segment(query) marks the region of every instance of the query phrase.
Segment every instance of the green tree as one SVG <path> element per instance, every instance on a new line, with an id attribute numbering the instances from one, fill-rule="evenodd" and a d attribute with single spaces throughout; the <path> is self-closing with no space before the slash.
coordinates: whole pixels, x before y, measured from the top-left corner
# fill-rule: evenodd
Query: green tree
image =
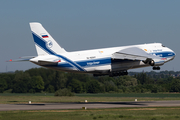
<path id="1" fill-rule="evenodd" d="M 173 79 L 172 82 L 171 87 L 171 91 L 174 92 L 180 92 L 180 80 L 178 79 Z"/>
<path id="2" fill-rule="evenodd" d="M 100 83 L 99 85 L 98 81 L 94 80 L 91 80 L 87 82 L 86 87 L 86 92 L 89 93 L 98 93 L 100 90 Z"/>
<path id="3" fill-rule="evenodd" d="M 158 86 L 156 85 L 154 85 L 151 90 L 151 93 L 158 93 L 159 91 L 158 90 Z"/>
<path id="4" fill-rule="evenodd" d="M 27 93 L 28 92 L 28 88 L 26 83 L 24 81 L 20 81 L 16 83 L 13 87 L 13 91 L 11 92 L 16 93 Z"/>
<path id="5" fill-rule="evenodd" d="M 28 90 L 28 84 L 31 79 L 31 78 L 28 73 L 23 73 L 23 71 L 16 71 L 15 74 L 14 80 L 13 81 L 14 83 L 12 92 L 17 93 L 26 93 Z"/>
<path id="6" fill-rule="evenodd" d="M 72 79 L 72 80 L 69 85 L 69 87 L 70 87 L 72 92 L 79 93 L 83 92 L 82 91 L 82 86 L 80 81 L 76 79 Z"/>
<path id="7" fill-rule="evenodd" d="M 53 93 L 55 92 L 54 86 L 50 85 L 49 85 L 46 90 L 46 92 Z"/>
<path id="8" fill-rule="evenodd" d="M 55 96 L 74 96 L 74 95 L 69 89 L 65 88 L 64 89 L 60 89 L 55 92 Z"/>
<path id="9" fill-rule="evenodd" d="M 0 93 L 3 93 L 6 88 L 7 88 L 7 84 L 5 80 L 2 78 L 0 78 Z"/>
<path id="10" fill-rule="evenodd" d="M 34 90 L 36 92 L 41 92 L 44 88 L 44 84 L 43 80 L 41 76 L 33 76 L 31 80 L 29 86 L 30 84 L 30 88 Z"/>
<path id="11" fill-rule="evenodd" d="M 145 73 L 140 73 L 137 75 L 136 76 L 137 81 L 138 79 L 138 83 L 143 85 L 144 84 L 153 84 L 155 82 Z"/>
<path id="12" fill-rule="evenodd" d="M 105 91 L 107 92 L 112 91 L 116 91 L 117 89 L 117 88 L 113 81 L 105 81 L 104 86 L 105 84 Z"/>
<path id="13" fill-rule="evenodd" d="M 54 86 L 55 90 L 55 91 L 61 89 L 66 88 L 67 79 L 64 73 L 59 71 L 55 71 L 55 74 L 54 72 L 52 79 L 53 77 L 51 84 Z"/>

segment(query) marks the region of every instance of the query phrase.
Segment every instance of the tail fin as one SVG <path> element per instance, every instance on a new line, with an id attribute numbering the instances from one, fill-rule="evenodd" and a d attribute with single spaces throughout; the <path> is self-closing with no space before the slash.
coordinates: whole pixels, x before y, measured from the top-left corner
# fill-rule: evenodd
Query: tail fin
<path id="1" fill-rule="evenodd" d="M 34 22 L 29 24 L 31 25 L 30 26 L 34 40 L 38 56 L 43 55 L 54 54 L 58 54 L 66 52 L 51 36 L 44 28 L 40 23 Z"/>

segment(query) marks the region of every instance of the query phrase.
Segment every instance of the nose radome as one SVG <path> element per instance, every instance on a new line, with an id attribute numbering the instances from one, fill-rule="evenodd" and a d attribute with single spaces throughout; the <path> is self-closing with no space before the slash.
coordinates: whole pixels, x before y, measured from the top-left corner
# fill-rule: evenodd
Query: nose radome
<path id="1" fill-rule="evenodd" d="M 176 55 L 176 53 L 172 50 L 171 50 L 173 54 L 174 58 Z"/>
<path id="2" fill-rule="evenodd" d="M 172 59 L 174 59 L 176 55 L 176 54 L 173 50 L 169 49 L 172 53 Z"/>

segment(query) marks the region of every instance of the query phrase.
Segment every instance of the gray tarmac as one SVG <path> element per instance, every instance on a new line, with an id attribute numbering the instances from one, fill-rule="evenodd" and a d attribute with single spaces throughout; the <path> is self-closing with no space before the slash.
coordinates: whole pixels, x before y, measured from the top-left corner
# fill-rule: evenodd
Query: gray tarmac
<path id="1" fill-rule="evenodd" d="M 161 107 L 180 106 L 180 100 L 178 101 L 154 101 L 134 102 L 97 102 L 79 103 L 42 103 L 20 104 L 0 104 L 0 111 L 20 110 L 49 110 L 66 109 L 82 109 L 82 107 L 86 107 L 88 109 L 95 109 L 100 108 L 98 109 L 105 108 L 114 108 L 131 107 Z"/>

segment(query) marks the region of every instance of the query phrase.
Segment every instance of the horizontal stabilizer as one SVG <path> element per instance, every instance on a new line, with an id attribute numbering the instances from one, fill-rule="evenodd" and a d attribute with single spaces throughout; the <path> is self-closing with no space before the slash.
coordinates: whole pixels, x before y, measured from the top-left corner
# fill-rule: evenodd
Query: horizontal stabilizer
<path id="1" fill-rule="evenodd" d="M 31 59 L 17 59 L 13 60 L 11 59 L 6 61 L 7 62 L 18 62 L 25 61 L 29 61 Z"/>
<path id="2" fill-rule="evenodd" d="M 30 58 L 31 59 L 37 57 L 35 56 L 25 56 L 21 57 L 18 58 L 22 59 L 29 59 Z"/>
<path id="3" fill-rule="evenodd" d="M 19 57 L 19 59 L 12 59 L 5 61 L 8 62 L 15 62 L 28 61 L 33 58 L 37 56 L 25 56 L 23 57 Z"/>

